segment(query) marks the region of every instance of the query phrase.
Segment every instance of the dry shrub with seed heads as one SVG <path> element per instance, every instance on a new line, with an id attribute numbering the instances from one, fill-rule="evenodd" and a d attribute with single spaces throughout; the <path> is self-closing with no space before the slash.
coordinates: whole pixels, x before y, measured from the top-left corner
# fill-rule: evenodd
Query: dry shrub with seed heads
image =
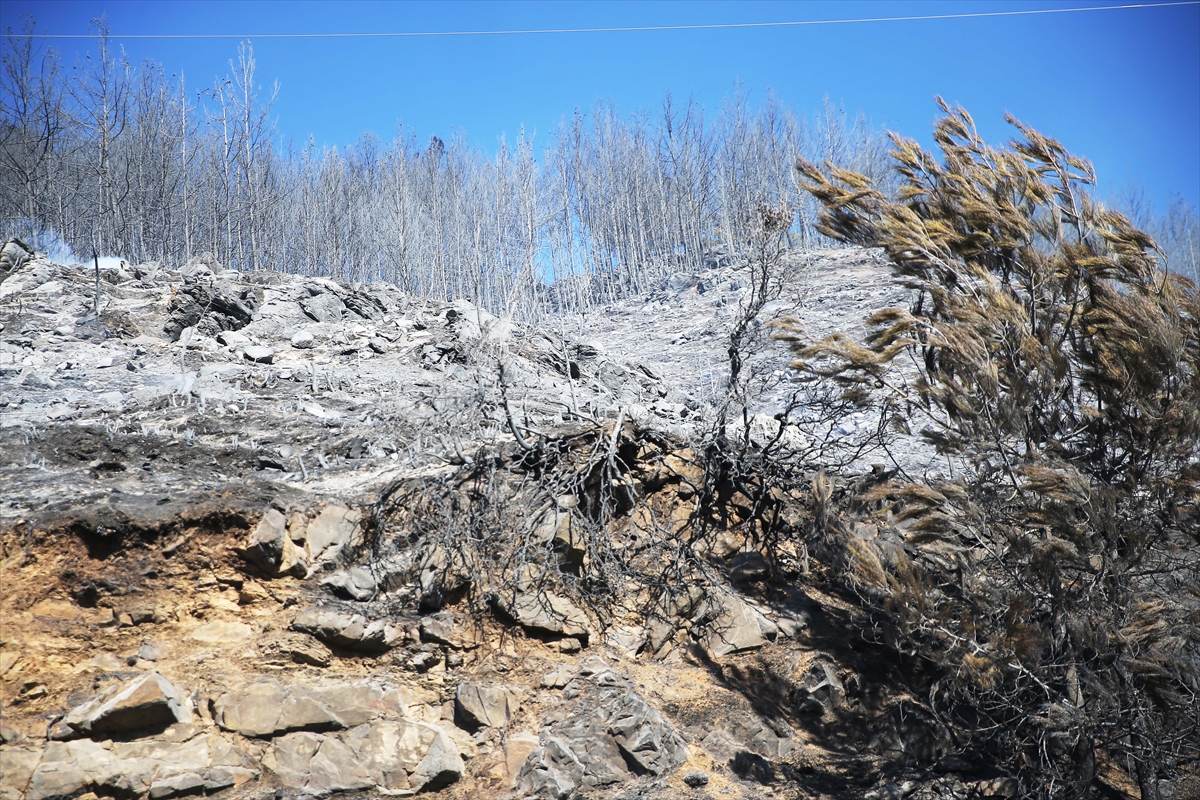
<path id="1" fill-rule="evenodd" d="M 796 168 L 824 209 L 818 229 L 827 236 L 884 251 L 896 276 L 914 291 L 911 308 L 876 312 L 863 342 L 841 335 L 813 341 L 794 322 L 790 335 L 797 369 L 836 383 L 859 403 L 873 403 L 895 428 L 914 431 L 947 458 L 954 478 L 935 486 L 900 478 L 875 488 L 859 513 L 898 530 L 907 542 L 901 553 L 881 558 L 853 536 L 845 537 L 844 577 L 876 611 L 887 644 L 926 671 L 930 704 L 949 726 L 960 754 L 1018 776 L 1025 797 L 1078 798 L 1100 791 L 1097 775 L 1114 765 L 1126 771 L 1147 800 L 1160 798 L 1160 782 L 1200 755 L 1200 298 L 1194 283 L 1162 269 L 1156 242 L 1092 198 L 1093 167 L 1052 139 L 1009 117 L 1021 136 L 1002 149 L 984 143 L 968 113 L 937 100 L 944 113 L 933 132 L 942 160 L 907 138 L 892 137 L 901 192 L 891 200 L 857 173 L 801 161 Z"/>

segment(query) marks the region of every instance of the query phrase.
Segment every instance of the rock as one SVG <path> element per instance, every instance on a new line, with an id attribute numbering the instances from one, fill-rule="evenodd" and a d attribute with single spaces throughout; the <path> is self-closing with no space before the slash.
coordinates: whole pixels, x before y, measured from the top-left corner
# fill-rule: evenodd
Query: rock
<path id="1" fill-rule="evenodd" d="M 455 649 L 469 650 L 479 646 L 480 640 L 477 629 L 470 624 L 464 626 L 456 623 L 453 613 L 447 610 L 423 617 L 420 623 L 420 635 L 422 641 L 444 645 Z"/>
<path id="2" fill-rule="evenodd" d="M 34 255 L 33 249 L 20 240 L 15 238 L 7 241 L 0 250 L 0 283 L 11 274 L 25 265 Z"/>
<path id="3" fill-rule="evenodd" d="M 514 595 L 506 601 L 496 599 L 497 610 L 504 616 L 535 632 L 563 637 L 576 637 L 586 644 L 590 634 L 587 617 L 581 610 L 569 601 L 526 579 L 519 582 Z"/>
<path id="4" fill-rule="evenodd" d="M 186 772 L 151 784 L 149 794 L 151 800 L 160 800 L 171 797 L 196 794 L 203 794 L 205 790 L 205 779 L 195 772 Z"/>
<path id="5" fill-rule="evenodd" d="M 576 689 L 562 718 L 542 730 L 538 746 L 529 756 L 521 770 L 517 789 L 529 793 L 542 793 L 561 798 L 569 795 L 579 786 L 604 786 L 631 778 L 634 773 L 658 776 L 669 773 L 685 761 L 687 754 L 683 740 L 670 724 L 631 687 L 628 681 L 618 676 L 599 661 L 589 675 L 580 674 L 567 690 Z"/>
<path id="6" fill-rule="evenodd" d="M 217 341 L 221 344 L 228 347 L 244 347 L 251 344 L 250 338 L 244 334 L 236 331 L 222 331 L 216 335 Z"/>
<path id="7" fill-rule="evenodd" d="M 524 765 L 530 756 L 539 746 L 540 742 L 536 734 L 526 731 L 508 735 L 505 739 L 504 748 L 505 763 L 510 780 L 511 787 L 515 787 Z"/>
<path id="8" fill-rule="evenodd" d="M 345 571 L 336 573 L 322 580 L 321 585 L 328 587 L 337 595 L 344 598 L 361 601 L 366 601 L 371 599 L 375 596 L 377 589 L 375 578 L 370 569 L 362 566 L 358 566 Z"/>
<path id="9" fill-rule="evenodd" d="M 339 322 L 346 310 L 346 306 L 338 296 L 332 293 L 325 292 L 301 301 L 300 306 L 304 313 L 313 320 L 319 322 Z"/>
<path id="10" fill-rule="evenodd" d="M 294 634 L 284 634 L 265 641 L 259 648 L 266 663 L 281 664 L 294 663 L 325 667 L 330 665 L 332 657 L 331 651 L 325 645 L 308 635 Z"/>
<path id="11" fill-rule="evenodd" d="M 418 582 L 421 591 L 420 608 L 424 610 L 437 610 L 448 600 L 458 594 L 472 583 L 474 571 L 470 556 L 463 548 L 450 550 L 440 545 L 435 545 L 426 552 L 421 561 Z"/>
<path id="12" fill-rule="evenodd" d="M 425 756 L 409 776 L 409 780 L 414 789 L 421 791 L 437 791 L 457 781 L 462 775 L 465 769 L 463 760 L 452 740 L 445 732 L 436 729 L 437 734 L 431 743 Z"/>
<path id="13" fill-rule="evenodd" d="M 262 297 L 261 289 L 253 287 L 237 290 L 224 283 L 214 283 L 194 277 L 185 277 L 184 283 L 171 300 L 168 309 L 169 318 L 162 328 L 170 341 L 178 341 L 184 329 L 192 327 L 205 336 L 214 336 L 221 331 L 232 331 L 239 330 L 249 324 Z"/>
<path id="14" fill-rule="evenodd" d="M 358 726 L 384 716 L 401 716 L 404 712 L 404 703 L 398 692 L 366 683 L 312 686 L 296 683 L 285 685 L 267 679 L 221 695 L 214 703 L 214 719 L 222 728 L 260 739 L 298 731 L 329 731 Z"/>
<path id="15" fill-rule="evenodd" d="M 153 671 L 118 691 L 108 699 L 98 698 L 75 708 L 64 717 L 63 722 L 78 734 L 87 735 L 128 731 L 189 721 L 191 716 L 183 704 L 175 687 L 160 674 Z"/>
<path id="16" fill-rule="evenodd" d="M 499 728 L 505 727 L 518 708 L 518 691 L 507 687 L 491 687 L 469 682 L 460 684 L 456 689 L 455 706 L 456 721 L 468 730 L 475 730 L 483 726 Z"/>
<path id="17" fill-rule="evenodd" d="M 333 792 L 361 790 L 373 787 L 374 783 L 349 747 L 336 738 L 312 733 L 292 733 L 277 739 L 272 746 L 277 766 L 276 773 L 280 782 L 285 786 L 321 795 Z"/>
<path id="18" fill-rule="evenodd" d="M 368 343 L 371 350 L 378 354 L 385 354 L 389 351 L 390 347 L 389 343 L 385 340 L 379 337 L 374 337 Z"/>
<path id="19" fill-rule="evenodd" d="M 243 641 L 251 636 L 253 631 L 250 625 L 240 622 L 215 621 L 201 626 L 192 632 L 189 638 L 202 643 L 212 645 L 233 644 Z"/>
<path id="20" fill-rule="evenodd" d="M 381 620 L 369 620 L 360 614 L 351 614 L 335 611 L 309 610 L 298 615 L 291 625 L 294 630 L 311 634 L 330 646 L 344 648 L 370 654 L 378 654 L 388 651 L 402 636 L 404 631 Z"/>
<path id="21" fill-rule="evenodd" d="M 435 791 L 460 779 L 465 767 L 458 749 L 451 737 L 438 726 L 406 719 L 383 719 L 373 723 L 359 725 L 337 734 L 291 733 L 273 740 L 273 749 L 279 780 L 286 786 L 319 794 L 373 788 L 385 794 L 407 794 L 413 791 Z"/>
<path id="22" fill-rule="evenodd" d="M 704 647 L 716 658 L 733 653 L 762 647 L 767 642 L 759 622 L 760 615 L 744 602 L 733 596 L 723 597 L 716 618 L 709 622 L 701 641 Z"/>
<path id="23" fill-rule="evenodd" d="M 57 382 L 40 372 L 36 371 L 29 371 L 20 379 L 19 384 L 30 388 L 52 390 L 58 386 Z"/>
<path id="24" fill-rule="evenodd" d="M 292 336 L 290 342 L 292 347 L 298 349 L 312 349 L 315 345 L 315 339 L 312 333 L 307 331 L 300 331 Z"/>
<path id="25" fill-rule="evenodd" d="M 707 773 L 702 771 L 690 771 L 684 775 L 683 782 L 690 787 L 697 788 L 707 785 L 709 781 L 709 777 Z"/>
<path id="26" fill-rule="evenodd" d="M 6 746 L 0 749 L 0 800 L 21 800 L 25 797 L 35 770 L 42 756 L 42 748 L 29 746 L 11 746 L 11 742 L 5 741 Z"/>
<path id="27" fill-rule="evenodd" d="M 223 729 L 237 732 L 245 736 L 263 738 L 296 731 L 320 731 L 344 728 L 344 722 L 325 705 L 312 697 L 305 687 L 285 687 L 270 681 L 263 681 L 220 696 L 214 703 L 214 720 Z"/>
<path id="28" fill-rule="evenodd" d="M 265 364 L 272 364 L 274 357 L 274 351 L 270 347 L 255 345 L 251 345 L 244 348 L 243 355 L 244 358 L 253 362 Z"/>
<path id="29" fill-rule="evenodd" d="M 145 642 L 140 647 L 138 653 L 138 658 L 146 661 L 155 662 L 159 660 L 161 656 L 159 649 L 151 643 Z"/>
<path id="30" fill-rule="evenodd" d="M 287 530 L 287 521 L 281 513 L 271 507 L 262 517 L 252 533 L 245 547 L 238 550 L 239 555 L 260 568 L 273 577 L 288 575 L 303 578 L 308 572 L 307 553 L 294 543 Z"/>
<path id="31" fill-rule="evenodd" d="M 359 542 L 361 531 L 360 526 L 362 518 L 361 512 L 341 505 L 329 505 L 313 520 L 307 524 L 307 541 L 313 564 L 335 561 L 344 550 L 355 547 Z"/>

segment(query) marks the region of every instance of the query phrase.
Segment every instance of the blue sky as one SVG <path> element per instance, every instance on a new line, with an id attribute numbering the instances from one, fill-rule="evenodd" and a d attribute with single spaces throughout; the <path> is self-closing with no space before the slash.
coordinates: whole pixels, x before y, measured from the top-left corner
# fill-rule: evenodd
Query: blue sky
<path id="1" fill-rule="evenodd" d="M 979 19 L 936 20 L 752 29 L 370 39 L 253 39 L 261 82 L 282 84 L 275 108 L 279 132 L 302 142 L 311 134 L 319 144 L 346 144 L 369 130 L 388 140 L 401 120 L 423 139 L 463 129 L 477 145 L 493 149 L 503 133 L 513 140 L 521 126 L 542 145 L 559 117 L 610 99 L 623 111 L 658 108 L 668 90 L 715 110 L 739 80 L 755 103 L 772 88 L 781 100 L 800 109 L 817 110 L 825 95 L 881 125 L 928 143 L 936 94 L 966 107 L 993 142 L 1011 135 L 1001 119 L 1006 110 L 1093 161 L 1100 175 L 1102 196 L 1135 180 L 1159 203 L 1175 192 L 1200 205 L 1200 4 L 1179 7 Z M 115 40 L 127 34 L 236 34 L 380 31 L 435 31 L 694 24 L 877 17 L 1114 5 L 1106 0 L 1017 2 L 455 2 L 228 2 L 77 0 L 2 0 L 0 26 L 20 27 L 22 14 L 35 16 L 39 29 L 55 34 L 88 33 L 88 20 L 105 13 Z M 184 70 L 190 86 L 199 88 L 226 74 L 239 40 L 158 40 L 122 41 L 131 59 L 155 58 L 171 72 Z M 70 64 L 89 44 L 79 40 L 53 41 Z"/>

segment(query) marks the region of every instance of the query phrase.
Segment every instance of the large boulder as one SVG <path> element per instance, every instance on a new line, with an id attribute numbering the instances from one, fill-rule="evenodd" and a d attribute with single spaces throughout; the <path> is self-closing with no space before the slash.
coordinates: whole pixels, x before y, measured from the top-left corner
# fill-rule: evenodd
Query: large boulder
<path id="1" fill-rule="evenodd" d="M 338 611 L 315 609 L 303 612 L 296 617 L 292 624 L 294 630 L 312 635 L 331 647 L 346 649 L 368 654 L 377 655 L 387 651 L 403 638 L 403 629 L 381 620 L 370 620 L 359 614 L 351 614 Z"/>
<path id="2" fill-rule="evenodd" d="M 27 263 L 34 256 L 33 249 L 18 239 L 9 239 L 0 250 L 0 282 Z"/>
<path id="3" fill-rule="evenodd" d="M 482 727 L 506 728 L 510 720 L 518 708 L 518 692 L 510 687 L 494 687 L 468 682 L 459 684 L 456 691 L 455 704 L 456 719 L 468 730 L 475 730 Z"/>
<path id="4" fill-rule="evenodd" d="M 65 800 L 88 790 L 104 796 L 149 796 L 157 800 L 181 795 L 205 792 L 211 793 L 242 784 L 259 776 L 259 768 L 251 756 L 216 734 L 197 736 L 185 742 L 142 741 L 109 743 L 80 740 L 65 742 L 50 742 L 45 748 L 27 783 L 24 800 Z M 7 772 L 1 784 L 8 784 Z"/>
<path id="5" fill-rule="evenodd" d="M 251 684 L 243 688 L 224 693 L 214 702 L 214 719 L 220 727 L 251 737 L 265 738 L 298 731 L 318 732 L 350 728 L 383 717 L 400 717 L 405 713 L 404 703 L 399 691 L 366 683 L 315 686 L 293 683 L 285 685 L 269 680 Z"/>
<path id="6" fill-rule="evenodd" d="M 557 721 L 541 729 L 538 747 L 533 750 L 519 771 L 518 786 L 520 791 L 564 798 L 581 788 L 603 786 L 630 779 L 634 774 L 663 775 L 676 769 L 687 757 L 684 741 L 667 720 L 634 690 L 632 683 L 595 659 L 589 659 L 579 673 L 564 689 L 565 711 Z"/>
<path id="7" fill-rule="evenodd" d="M 191 714 L 183 703 L 176 688 L 162 675 L 152 671 L 107 697 L 97 698 L 73 709 L 62 719 L 65 726 L 76 734 L 85 736 L 129 731 L 190 721 Z"/>
<path id="8" fill-rule="evenodd" d="M 168 319 L 162 328 L 170 341 L 178 341 L 184 329 L 194 327 L 198 332 L 211 337 L 222 331 L 240 330 L 251 322 L 255 311 L 262 299 L 262 290 L 256 287 L 236 289 L 225 283 L 214 283 L 210 280 L 191 276 L 185 280 L 168 305 Z"/>

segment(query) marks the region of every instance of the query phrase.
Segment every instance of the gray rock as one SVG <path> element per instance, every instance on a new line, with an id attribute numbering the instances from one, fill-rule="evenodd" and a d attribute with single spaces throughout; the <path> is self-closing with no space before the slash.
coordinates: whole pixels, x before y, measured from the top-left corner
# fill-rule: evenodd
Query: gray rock
<path id="1" fill-rule="evenodd" d="M 251 344 L 250 338 L 244 334 L 236 331 L 223 331 L 217 334 L 216 338 L 219 343 L 225 346 L 231 347 L 246 346 Z"/>
<path id="2" fill-rule="evenodd" d="M 253 362 L 265 364 L 272 364 L 274 357 L 274 351 L 269 347 L 257 345 L 251 345 L 244 348 L 243 355 L 244 358 Z"/>
<path id="3" fill-rule="evenodd" d="M 43 748 L 30 746 L 6 746 L 0 749 L 0 800 L 23 800 L 29 787 L 30 781 L 41 758 Z"/>
<path id="4" fill-rule="evenodd" d="M 322 795 L 340 791 L 351 791 L 373 788 L 374 782 L 349 747 L 336 738 L 307 732 L 289 734 L 273 741 L 273 751 L 277 765 L 276 773 L 280 782 L 287 787 Z"/>
<path id="5" fill-rule="evenodd" d="M 368 654 L 380 654 L 390 649 L 402 638 L 403 630 L 382 620 L 369 620 L 360 614 L 349 614 L 337 611 L 310 610 L 302 613 L 296 617 L 292 624 L 294 630 L 311 634 L 332 647 L 349 649 Z"/>
<path id="6" fill-rule="evenodd" d="M 481 642 L 478 630 L 470 623 L 463 625 L 457 623 L 452 612 L 446 610 L 423 617 L 420 623 L 420 634 L 422 641 L 444 645 L 455 649 L 468 650 L 478 647 Z"/>
<path id="7" fill-rule="evenodd" d="M 226 283 L 216 283 L 193 276 L 186 277 L 183 284 L 171 300 L 168 307 L 169 318 L 162 328 L 170 341 L 178 341 L 184 329 L 194 326 L 198 333 L 211 337 L 222 331 L 239 330 L 249 324 L 262 298 L 262 291 L 256 287 L 236 289 Z"/>
<path id="8" fill-rule="evenodd" d="M 267 679 L 220 695 L 214 703 L 214 719 L 220 727 L 251 737 L 263 738 L 301 731 L 315 732 L 337 730 L 359 726 L 381 718 L 402 716 L 405 711 L 403 700 L 398 691 L 366 683 L 336 684 L 325 686 L 314 686 L 297 683 L 282 684 Z"/>
<path id="9" fill-rule="evenodd" d="M 437 791 L 457 781 L 462 775 L 466 767 L 459 752 L 452 740 L 445 732 L 438 730 L 425 755 L 415 769 L 409 776 L 409 780 L 414 789 L 421 791 Z"/>
<path id="10" fill-rule="evenodd" d="M 519 581 L 515 592 L 509 598 L 496 600 L 496 604 L 502 615 L 535 632 L 563 637 L 576 637 L 585 644 L 590 636 L 587 616 L 576 606 L 568 600 L 555 594 L 528 578 Z"/>
<path id="11" fill-rule="evenodd" d="M 690 787 L 697 788 L 707 785 L 709 781 L 709 777 L 707 773 L 702 771 L 690 771 L 684 775 L 683 782 Z"/>
<path id="12" fill-rule="evenodd" d="M 321 585 L 328 587 L 334 591 L 338 596 L 353 600 L 364 601 L 370 600 L 375 596 L 377 589 L 375 578 L 370 569 L 362 566 L 358 566 L 332 575 L 322 580 Z"/>
<path id="13" fill-rule="evenodd" d="M 317 518 L 307 524 L 307 541 L 313 564 L 335 561 L 342 552 L 357 545 L 361 536 L 362 513 L 341 505 L 329 505 L 321 511 Z"/>
<path id="14" fill-rule="evenodd" d="M 307 331 L 300 331 L 292 336 L 290 342 L 292 347 L 298 349 L 312 349 L 315 345 L 315 339 L 312 333 Z"/>
<path id="15" fill-rule="evenodd" d="M 331 664 L 332 654 L 329 648 L 309 635 L 297 634 L 283 634 L 270 638 L 262 643 L 260 650 L 266 663 L 277 664 L 297 663 L 321 667 L 327 667 Z"/>
<path id="16" fill-rule="evenodd" d="M 632 688 L 628 682 L 598 661 L 594 669 L 585 670 L 567 689 L 572 693 L 568 714 L 541 731 L 540 744 L 528 757 L 519 775 L 518 790 L 564 798 L 581 786 L 602 786 L 630 779 L 634 772 L 658 776 L 674 770 L 686 760 L 685 743 L 673 727 Z"/>
<path id="17" fill-rule="evenodd" d="M 287 521 L 281 513 L 272 507 L 262 517 L 252 533 L 245 547 L 238 550 L 241 556 L 274 577 L 289 575 L 296 577 L 304 577 L 308 572 L 307 553 L 301 548 L 296 546 L 287 531 Z"/>
<path id="18" fill-rule="evenodd" d="M 386 340 L 379 337 L 374 337 L 368 343 L 371 350 L 378 354 L 385 354 L 389 351 L 390 347 L 389 343 Z"/>
<path id="19" fill-rule="evenodd" d="M 129 731 L 160 725 L 164 726 L 190 720 L 190 714 L 184 706 L 175 687 L 159 673 L 152 672 L 134 681 L 106 699 L 98 698 L 73 709 L 62 719 L 66 726 L 82 735 Z"/>
<path id="20" fill-rule="evenodd" d="M 25 265 L 34 255 L 32 248 L 17 239 L 9 239 L 0 250 L 0 283 L 11 274 Z"/>
<path id="21" fill-rule="evenodd" d="M 205 793 L 205 779 L 197 773 L 187 772 L 162 780 L 156 781 L 151 784 L 149 794 L 151 800 L 160 800 L 171 797 Z"/>
<path id="22" fill-rule="evenodd" d="M 40 372 L 36 371 L 29 371 L 20 379 L 20 384 L 31 388 L 51 390 L 57 387 L 57 382 Z"/>
<path id="23" fill-rule="evenodd" d="M 721 599 L 717 615 L 708 625 L 701 640 L 705 648 L 715 657 L 725 656 L 732 653 L 759 648 L 766 644 L 766 639 L 759 621 L 761 615 L 736 596 L 728 596 Z"/>
<path id="24" fill-rule="evenodd" d="M 306 315 L 317 322 L 339 322 L 346 310 L 346 306 L 338 296 L 332 293 L 326 292 L 307 299 L 300 301 L 301 308 Z"/>
<path id="25" fill-rule="evenodd" d="M 519 706 L 517 690 L 507 687 L 493 687 L 469 682 L 460 684 L 456 689 L 455 706 L 456 720 L 468 730 L 475 730 L 483 726 L 499 728 L 506 727 Z"/>

